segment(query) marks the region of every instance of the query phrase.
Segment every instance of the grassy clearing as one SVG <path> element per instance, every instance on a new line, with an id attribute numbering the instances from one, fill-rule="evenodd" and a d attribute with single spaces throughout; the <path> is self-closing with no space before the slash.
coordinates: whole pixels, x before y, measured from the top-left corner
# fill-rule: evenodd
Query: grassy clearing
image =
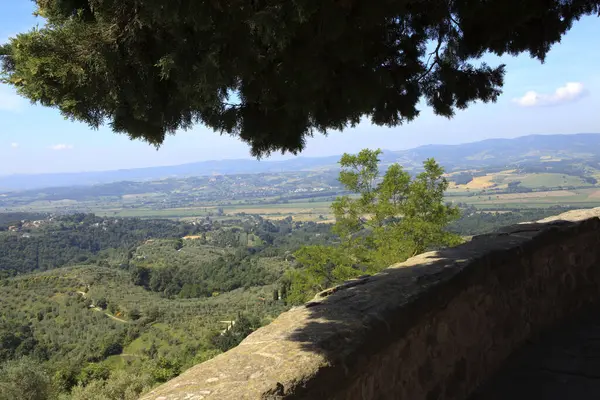
<path id="1" fill-rule="evenodd" d="M 164 197 L 164 193 L 150 192 L 151 193 L 147 193 L 127 194 L 123 195 L 122 198 L 124 200 L 135 200 L 151 198 L 158 197 Z"/>
<path id="2" fill-rule="evenodd" d="M 567 175 L 547 173 L 543 173 L 541 174 L 533 174 L 524 176 L 517 180 L 520 180 L 522 186 L 531 188 L 548 187 L 571 186 L 593 186 L 578 177 Z"/>
<path id="3" fill-rule="evenodd" d="M 561 197 L 569 197 L 569 198 L 582 196 L 584 194 L 580 194 L 573 191 L 563 190 L 556 191 L 544 191 L 540 192 L 520 193 L 514 193 L 500 194 L 493 196 L 497 199 L 502 200 L 516 200 L 537 199 L 541 199 Z"/>
<path id="4" fill-rule="evenodd" d="M 528 201 L 502 202 L 490 202 L 470 203 L 474 206 L 482 210 L 491 211 L 513 209 L 547 208 L 554 206 L 558 206 L 578 208 L 587 208 L 600 207 L 600 201 L 594 202 L 587 202 L 583 201 L 579 202 L 574 201 L 572 202 L 548 202 L 526 200 Z"/>
<path id="5" fill-rule="evenodd" d="M 297 201 L 283 204 L 239 204 L 224 206 L 204 206 L 158 210 L 140 208 L 136 209 L 130 209 L 94 210 L 98 215 L 124 217 L 186 219 L 203 218 L 212 213 L 212 218 L 217 220 L 235 218 L 237 213 L 257 214 L 269 219 L 281 219 L 291 216 L 298 221 L 333 222 L 330 206 L 332 201 L 309 202 L 305 201 Z M 549 207 L 553 205 L 561 205 L 582 208 L 600 206 L 600 189 L 591 187 L 587 189 L 500 194 L 486 193 L 478 195 L 469 195 L 477 190 L 465 191 L 465 185 L 453 186 L 448 192 L 447 201 L 460 202 L 470 204 L 482 209 L 527 208 Z M 563 185 L 584 186 L 579 178 L 567 176 L 566 185 L 561 174 L 542 174 L 527 176 L 511 175 L 508 170 L 504 172 L 483 177 L 477 185 L 481 185 L 485 182 L 495 182 L 496 187 L 500 188 L 510 181 L 520 180 L 528 185 L 539 187 L 543 187 L 554 183 L 554 188 L 560 177 Z M 215 216 L 217 208 L 222 208 L 225 215 Z"/>
<path id="6" fill-rule="evenodd" d="M 154 218 L 168 218 L 191 217 L 201 217 L 209 214 L 205 211 L 204 211 L 206 207 L 201 207 L 197 208 L 173 209 L 167 209 L 161 210 L 137 208 L 135 209 L 125 209 L 112 211 L 98 212 L 97 214 L 102 216 L 125 217 Z"/>
<path id="7" fill-rule="evenodd" d="M 237 213 L 258 214 L 266 217 L 287 216 L 291 215 L 299 217 L 299 220 L 318 220 L 319 215 L 326 215 L 330 213 L 330 207 L 331 201 L 297 201 L 281 204 L 241 204 L 216 206 L 216 205 L 192 207 L 167 209 L 159 210 L 146 208 L 126 209 L 97 209 L 92 211 L 101 216 L 122 217 L 155 218 L 200 218 L 208 216 L 210 212 L 217 220 L 221 217 L 214 216 L 219 208 L 222 208 L 225 215 L 222 217 L 230 217 Z"/>
<path id="8" fill-rule="evenodd" d="M 328 217 L 331 212 L 330 205 L 331 201 L 313 202 L 306 202 L 301 202 L 282 204 L 259 204 L 251 205 L 227 206 L 223 207 L 224 212 L 227 214 L 245 213 L 250 214 L 258 214 L 264 217 L 276 219 L 292 216 L 299 221 L 315 221 L 319 220 L 319 216 Z"/>
<path id="9" fill-rule="evenodd" d="M 514 176 L 515 170 L 507 170 L 496 173 L 492 173 L 481 176 L 474 177 L 473 180 L 466 184 L 456 185 L 458 184 L 451 183 L 449 187 L 449 191 L 454 192 L 460 192 L 477 191 L 482 189 L 497 188 L 505 188 L 507 185 L 506 180 L 513 176 Z M 475 173 L 479 171 L 474 170 L 469 172 Z M 452 174 L 461 173 L 463 172 L 461 171 Z"/>
<path id="10" fill-rule="evenodd" d="M 485 176 L 481 176 L 473 178 L 473 180 L 465 185 L 462 186 L 467 189 L 485 189 L 494 186 L 494 181 L 493 183 L 494 176 L 492 175 L 487 175 Z"/>
<path id="11" fill-rule="evenodd" d="M 555 188 L 567 186 L 573 186 L 577 187 L 588 186 L 594 186 L 584 181 L 581 177 L 555 173 L 517 174 L 515 170 L 507 170 L 496 173 L 488 174 L 484 176 L 474 177 L 472 181 L 466 184 L 459 185 L 451 184 L 449 188 L 450 192 L 469 192 L 492 188 L 503 189 L 507 187 L 509 183 L 516 182 L 520 182 L 520 186 L 533 189 L 546 188 Z"/>
<path id="12" fill-rule="evenodd" d="M 583 208 L 600 206 L 600 194 L 597 188 L 586 189 L 555 191 L 547 191 L 524 193 L 498 194 L 498 195 L 491 193 L 472 196 L 453 196 L 448 198 L 449 201 L 466 203 L 482 209 L 523 208 L 544 208 L 557 205 Z"/>

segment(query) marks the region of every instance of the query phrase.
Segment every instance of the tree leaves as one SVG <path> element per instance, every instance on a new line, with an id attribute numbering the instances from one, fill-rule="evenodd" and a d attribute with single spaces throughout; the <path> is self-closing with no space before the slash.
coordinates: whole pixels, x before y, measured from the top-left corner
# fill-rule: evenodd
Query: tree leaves
<path id="1" fill-rule="evenodd" d="M 114 130 L 159 146 L 166 136 L 201 122 L 218 132 L 236 135 L 251 145 L 253 155 L 261 156 L 274 151 L 300 152 L 309 136 L 356 125 L 365 117 L 377 125 L 396 126 L 419 116 L 417 105 L 422 98 L 437 114 L 449 117 L 474 101 L 493 102 L 500 96 L 505 71 L 503 66 L 476 65 L 475 61 L 487 52 L 516 55 L 525 51 L 542 61 L 549 50 L 583 15 L 599 14 L 600 0 L 552 0 L 532 3 L 519 0 L 388 0 L 375 5 L 366 0 L 348 1 L 252 1 L 210 2 L 187 0 L 131 0 L 109 1 L 83 0 L 37 0 L 40 14 L 48 20 L 47 26 L 17 36 L 0 50 L 2 65 L 0 78 L 16 86 L 20 94 L 43 105 L 59 109 L 66 118 L 82 121 L 94 128 L 107 123 Z M 234 92 L 240 103 L 229 104 L 227 95 Z M 433 43 L 436 49 L 428 53 L 427 46 Z"/>
<path id="2" fill-rule="evenodd" d="M 296 260 L 303 269 L 290 272 L 287 277 L 291 284 L 287 300 L 293 304 L 303 302 L 316 292 L 360 275 L 376 273 L 391 265 L 428 250 L 461 243 L 460 237 L 447 231 L 446 225 L 459 217 L 459 209 L 444 202 L 444 193 L 448 186 L 443 168 L 431 158 L 423 163 L 424 171 L 413 178 L 396 163 L 389 166 L 383 177 L 379 176 L 378 162 L 381 151 L 364 149 L 357 155 L 344 154 L 341 159 L 340 182 L 355 195 L 338 197 L 331 206 L 337 220 L 332 230 L 341 238 L 338 246 L 307 246 L 295 253 Z"/>

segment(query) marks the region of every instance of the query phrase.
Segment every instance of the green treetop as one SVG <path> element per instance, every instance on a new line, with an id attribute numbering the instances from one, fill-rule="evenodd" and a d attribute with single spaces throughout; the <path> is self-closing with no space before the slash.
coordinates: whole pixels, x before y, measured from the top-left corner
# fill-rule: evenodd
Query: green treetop
<path id="1" fill-rule="evenodd" d="M 339 237 L 339 246 L 307 246 L 296 252 L 296 260 L 303 268 L 290 273 L 292 283 L 288 296 L 290 302 L 302 302 L 315 292 L 360 275 L 376 273 L 391 265 L 428 250 L 460 243 L 459 237 L 446 231 L 447 224 L 460 216 L 458 209 L 444 202 L 444 193 L 448 186 L 443 169 L 432 158 L 424 162 L 424 170 L 413 178 L 397 164 L 391 164 L 381 178 L 378 167 L 381 150 L 374 151 L 366 149 L 355 155 L 344 154 L 340 160 L 341 170 L 339 180 L 353 195 L 339 197 L 333 202 L 332 207 L 336 220 L 333 230 Z"/>

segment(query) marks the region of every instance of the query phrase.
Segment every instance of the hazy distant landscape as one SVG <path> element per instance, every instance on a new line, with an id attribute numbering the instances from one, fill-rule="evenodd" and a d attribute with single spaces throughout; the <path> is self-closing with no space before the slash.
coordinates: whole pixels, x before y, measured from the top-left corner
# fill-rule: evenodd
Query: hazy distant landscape
<path id="1" fill-rule="evenodd" d="M 407 169 L 419 168 L 424 159 L 433 157 L 450 172 L 470 168 L 486 168 L 502 166 L 532 164 L 562 161 L 576 163 L 600 161 L 600 134 L 571 134 L 569 135 L 533 135 L 512 139 L 491 139 L 456 145 L 429 145 L 407 150 L 394 151 L 385 149 L 382 159 L 384 163 L 398 162 Z M 87 172 L 54 174 L 24 174 L 0 176 L 0 192 L 38 188 L 83 185 L 90 185 L 123 181 L 140 181 L 214 175 L 229 175 L 337 170 L 338 155 L 326 157 L 307 157 L 299 156 L 289 160 L 279 161 L 244 159 L 205 161 L 180 165 L 97 172 Z"/>
<path id="2" fill-rule="evenodd" d="M 179 166 L 76 174 L 0 177 L 0 185 L 11 188 L 0 192 L 0 212 L 89 212 L 104 216 L 186 218 L 216 215 L 223 217 L 244 213 L 273 218 L 292 216 L 299 220 L 328 220 L 330 202 L 343 191 L 337 179 L 339 156 L 319 158 L 299 158 L 287 161 L 263 161 L 243 160 L 204 162 Z M 403 151 L 384 151 L 381 159 L 384 166 L 396 162 L 413 174 L 419 172 L 423 160 L 432 157 L 445 167 L 451 185 L 447 193 L 448 201 L 490 211 L 561 206 L 570 208 L 600 206 L 600 134 L 581 134 L 577 135 L 535 135 L 512 139 L 494 139 L 459 145 L 431 145 Z M 32 189 L 25 188 L 53 183 L 58 186 Z M 95 180 L 113 182 L 91 185 L 85 185 Z M 65 181 L 73 182 L 68 186 L 59 186 Z"/>

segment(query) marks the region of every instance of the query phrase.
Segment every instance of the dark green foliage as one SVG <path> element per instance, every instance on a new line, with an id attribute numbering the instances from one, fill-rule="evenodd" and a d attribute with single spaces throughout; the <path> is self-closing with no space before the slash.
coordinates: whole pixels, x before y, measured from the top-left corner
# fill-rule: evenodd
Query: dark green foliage
<path id="1" fill-rule="evenodd" d="M 127 313 L 127 317 L 133 321 L 136 321 L 141 318 L 142 314 L 141 313 L 137 308 L 134 308 L 128 311 L 130 312 Z"/>
<path id="2" fill-rule="evenodd" d="M 123 339 L 119 337 L 115 337 L 111 338 L 110 337 L 105 339 L 101 350 L 103 358 L 108 358 L 109 356 L 121 354 L 123 347 Z"/>
<path id="3" fill-rule="evenodd" d="M 251 144 L 253 153 L 258 155 L 276 150 L 301 151 L 307 135 L 356 124 L 366 115 L 376 124 L 395 126 L 418 116 L 417 104 L 422 97 L 439 115 L 451 116 L 474 101 L 495 101 L 503 84 L 504 68 L 472 63 L 486 52 L 516 54 L 527 52 L 541 61 L 580 16 L 599 13 L 599 0 L 551 0 L 540 2 L 516 0 L 388 0 L 375 5 L 370 1 L 235 1 L 226 3 L 185 0 L 102 1 L 68 0 L 38 0 L 39 13 L 48 20 L 47 26 L 17 36 L 0 49 L 4 78 L 26 97 L 45 106 L 56 107 L 68 118 L 84 121 L 94 128 L 107 123 L 115 131 L 159 145 L 166 135 L 200 122 L 218 131 L 234 134 Z"/>
<path id="4" fill-rule="evenodd" d="M 33 279 L 24 278 L 8 281 L 3 288 L 3 302 L 0 307 L 5 322 L 0 326 L 0 335 L 5 338 L 11 335 L 10 340 L 2 340 L 11 344 L 12 349 L 2 352 L 0 362 L 24 355 L 29 355 L 41 361 L 48 360 L 52 362 L 67 359 L 73 360 L 80 364 L 87 361 L 92 362 L 104 359 L 114 343 L 124 343 L 125 326 L 108 318 L 101 313 L 88 308 L 81 295 L 74 292 L 85 284 L 80 279 L 63 276 L 41 276 Z"/>
<path id="5" fill-rule="evenodd" d="M 37 343 L 32 328 L 28 325 L 19 325 L 16 321 L 14 322 L 0 321 L 0 362 L 10 359 L 32 354 L 36 347 Z"/>
<path id="6" fill-rule="evenodd" d="M 79 371 L 80 373 L 79 367 L 66 362 L 67 363 L 57 363 L 55 367 L 55 372 L 52 378 L 52 383 L 55 391 L 59 393 L 68 393 L 73 387 L 77 385 Z"/>
<path id="7" fill-rule="evenodd" d="M 21 358 L 20 360 L 12 361 L 6 363 L 0 366 L 0 400 L 48 400 L 52 393 L 52 389 L 49 377 L 46 370 L 35 360 L 28 358 Z"/>
<path id="8" fill-rule="evenodd" d="M 93 392 L 92 387 L 100 393 L 124 379 L 118 372 L 123 368 L 136 382 L 122 382 L 123 390 L 130 388 L 134 393 L 126 399 L 137 399 L 140 391 L 154 384 L 168 380 L 195 363 L 211 358 L 221 352 L 212 339 L 223 329 L 221 320 L 236 320 L 239 313 L 246 312 L 257 316 L 259 323 L 251 325 L 254 329 L 285 309 L 281 302 L 272 302 L 269 297 L 274 289 L 273 285 L 238 290 L 207 299 L 167 299 L 129 283 L 127 272 L 116 269 L 93 266 L 80 266 L 63 268 L 41 273 L 24 275 L 2 281 L 2 298 L 0 310 L 4 322 L 0 326 L 1 353 L 0 366 L 27 355 L 45 369 L 55 393 L 71 394 L 74 399 L 112 399 L 115 392 L 107 392 L 104 398 Z M 110 317 L 103 312 L 87 307 L 82 292 L 88 284 L 89 288 L 86 295 L 94 299 L 105 299 L 119 320 Z M 232 338 L 239 342 L 249 330 L 236 331 Z"/>
<path id="9" fill-rule="evenodd" d="M 105 310 L 106 309 L 108 304 L 106 298 L 102 297 L 100 299 L 96 300 L 95 305 L 103 310 Z"/>
<path id="10" fill-rule="evenodd" d="M 155 364 L 153 369 L 151 371 L 152 376 L 155 382 L 162 383 L 167 381 L 177 376 L 181 371 L 181 365 L 179 362 L 160 357 Z"/>
<path id="11" fill-rule="evenodd" d="M 94 363 L 90 363 L 81 370 L 76 380 L 82 384 L 82 385 L 86 385 L 95 380 L 102 380 L 107 379 L 110 375 L 110 370 L 106 365 Z"/>
<path id="12" fill-rule="evenodd" d="M 475 176 L 471 173 L 460 173 L 454 175 L 447 179 L 451 182 L 453 182 L 458 185 L 463 185 L 468 183 L 472 181 L 474 177 Z"/>
<path id="13" fill-rule="evenodd" d="M 21 227 L 19 232 L 0 234 L 0 271 L 6 271 L 14 274 L 42 270 L 46 270 L 72 264 L 90 262 L 101 257 L 100 252 L 117 248 L 122 253 L 128 248 L 139 244 L 148 238 L 180 238 L 185 235 L 194 233 L 198 230 L 194 225 L 167 220 L 144 220 L 132 218 L 122 219 L 96 217 L 90 214 L 76 214 L 43 220 L 39 227 Z"/>
<path id="14" fill-rule="evenodd" d="M 119 370 L 113 371 L 108 380 L 95 380 L 86 386 L 80 385 L 73 388 L 69 398 L 73 400 L 137 400 L 140 393 L 147 391 L 155 383 L 150 370 L 150 366 L 147 368 L 137 366 L 129 370 Z"/>
<path id="15" fill-rule="evenodd" d="M 312 222 L 302 223 L 293 221 L 291 217 L 276 221 L 270 221 L 253 215 L 242 221 L 230 221 L 220 228 L 210 232 L 206 241 L 198 239 L 179 242 L 173 247 L 163 241 L 150 243 L 138 248 L 130 264 L 131 281 L 135 284 L 168 297 L 192 298 L 212 296 L 215 292 L 220 293 L 242 288 L 271 284 L 280 278 L 287 263 L 279 258 L 297 249 L 303 244 L 326 243 L 333 238 L 329 226 Z M 251 242 L 255 246 L 247 246 Z"/>

